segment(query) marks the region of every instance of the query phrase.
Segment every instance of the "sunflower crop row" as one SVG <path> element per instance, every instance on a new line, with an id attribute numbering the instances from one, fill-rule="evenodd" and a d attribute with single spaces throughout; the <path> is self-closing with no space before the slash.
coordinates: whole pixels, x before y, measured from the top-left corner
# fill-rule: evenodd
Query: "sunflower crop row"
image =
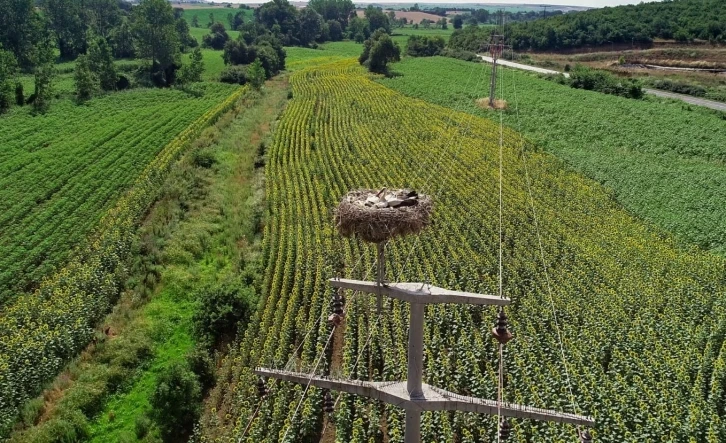
<path id="1" fill-rule="evenodd" d="M 327 427 L 323 418 L 321 390 L 311 388 L 294 415 L 304 387 L 270 380 L 271 394 L 260 404 L 252 368 L 262 366 L 311 372 L 328 339 L 331 291 L 326 280 L 335 276 L 336 262 L 344 262 L 344 277 L 374 279 L 375 247 L 337 236 L 332 223 L 332 209 L 351 188 L 409 187 L 434 196 L 434 224 L 418 237 L 392 241 L 386 247 L 388 278 L 393 281 L 427 281 L 442 287 L 485 293 L 497 293 L 499 234 L 499 124 L 404 96 L 372 81 L 354 62 L 341 62 L 300 71 L 292 76 L 293 95 L 277 129 L 266 168 L 267 215 L 263 253 L 266 274 L 259 308 L 238 346 L 222 363 L 222 375 L 199 431 L 203 441 L 238 441 L 259 404 L 242 442 L 318 441 L 325 426 L 325 442 L 403 442 L 404 411 L 366 399 L 343 395 Z M 503 129 L 503 278 L 505 295 L 514 301 L 508 312 L 515 340 L 506 346 L 506 401 L 591 415 L 597 420 L 594 432 L 599 441 L 723 441 L 726 437 L 723 394 L 726 381 L 725 260 L 700 251 L 679 249 L 669 236 L 639 221 L 618 206 L 599 185 L 571 171 L 549 155 L 541 154 L 515 132 Z M 425 333 L 425 382 L 462 394 L 496 399 L 498 354 L 489 333 L 496 315 L 493 309 L 470 306 L 429 305 Z M 363 380 L 402 380 L 406 378 L 407 304 L 386 300 L 380 319 L 371 296 L 347 293 L 347 314 L 339 354 L 334 356 L 330 345 L 317 371 Z M 422 441 L 461 442 L 495 441 L 496 418 L 460 413 L 424 413 L 422 421 Z M 572 441 L 576 436 L 572 426 L 513 419 L 513 441 Z M 545 277 L 540 244 L 550 280 Z"/>

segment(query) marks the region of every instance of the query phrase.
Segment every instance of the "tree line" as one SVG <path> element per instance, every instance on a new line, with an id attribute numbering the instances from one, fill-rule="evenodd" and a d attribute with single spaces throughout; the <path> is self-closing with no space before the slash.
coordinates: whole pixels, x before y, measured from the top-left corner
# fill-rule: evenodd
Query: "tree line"
<path id="1" fill-rule="evenodd" d="M 662 2 L 645 3 L 575 12 L 532 22 L 511 24 L 506 33 L 509 40 L 515 49 L 550 50 L 617 44 L 649 44 L 655 39 L 672 39 L 683 42 L 699 39 L 722 44 L 726 39 L 726 0 L 667 0 Z"/>
<path id="2" fill-rule="evenodd" d="M 45 111 L 53 94 L 53 80 L 56 74 L 55 62 L 77 60 L 75 76 L 78 98 L 88 98 L 94 91 L 124 89 L 130 85 L 129 79 L 115 72 L 113 60 L 117 58 L 140 58 L 145 61 L 137 73 L 137 78 L 143 85 L 168 86 L 178 81 L 195 81 L 201 78 L 201 53 L 195 53 L 190 66 L 178 73 L 182 67 L 181 53 L 198 45 L 189 32 L 189 26 L 182 16 L 182 9 L 173 9 L 166 0 L 142 0 L 135 7 L 123 0 L 40 0 L 37 9 L 35 0 L 0 0 L 0 102 L 0 112 L 8 109 L 14 101 L 18 106 L 31 102 L 37 111 Z M 19 73 L 34 74 L 34 92 L 26 101 L 18 78 Z"/>

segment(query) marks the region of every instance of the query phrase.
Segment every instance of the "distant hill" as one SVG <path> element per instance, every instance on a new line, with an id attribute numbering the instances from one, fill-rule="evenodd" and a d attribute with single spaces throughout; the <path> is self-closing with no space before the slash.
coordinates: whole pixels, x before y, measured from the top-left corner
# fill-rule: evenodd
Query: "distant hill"
<path id="1" fill-rule="evenodd" d="M 507 31 L 508 36 L 515 49 L 552 50 L 623 43 L 649 43 L 656 39 L 673 39 L 679 41 L 686 41 L 698 39 L 722 43 L 726 40 L 726 0 L 674 0 L 597 9 L 581 12 L 574 12 L 537 21 L 512 24 Z"/>

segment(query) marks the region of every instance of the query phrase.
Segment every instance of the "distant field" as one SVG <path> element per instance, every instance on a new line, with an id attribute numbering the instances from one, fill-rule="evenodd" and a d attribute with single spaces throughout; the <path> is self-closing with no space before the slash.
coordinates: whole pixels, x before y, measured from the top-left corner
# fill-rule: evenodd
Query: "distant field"
<path id="1" fill-rule="evenodd" d="M 31 117 L 27 108 L 17 109 L 0 120 L 0 138 L 4 142 L 0 154 L 0 305 L 18 292 L 30 289 L 54 268 L 65 260 L 73 249 L 81 244 L 104 212 L 155 156 L 161 148 L 191 123 L 230 94 L 236 88 L 223 84 L 206 84 L 200 87 L 200 98 L 175 89 L 138 89 L 99 97 L 79 106 L 70 100 L 55 101 L 46 115 Z"/>
<path id="2" fill-rule="evenodd" d="M 415 11 L 415 12 L 394 11 L 396 18 L 406 18 L 410 22 L 416 23 L 420 23 L 422 19 L 427 19 L 435 22 L 439 20 L 444 17 L 424 12 Z M 357 16 L 363 18 L 364 16 L 364 9 L 356 9 Z M 383 11 L 388 13 L 391 9 L 387 9 Z"/>
<path id="3" fill-rule="evenodd" d="M 204 36 L 210 33 L 209 29 L 205 28 L 191 28 L 190 33 L 198 42 L 201 45 Z M 239 36 L 239 31 L 228 30 L 229 26 L 225 21 L 225 24 L 226 31 L 230 38 L 235 39 Z"/>
<path id="4" fill-rule="evenodd" d="M 203 8 L 185 8 L 183 16 L 191 27 L 192 25 L 193 18 L 196 14 L 200 28 L 206 28 L 210 20 L 209 16 L 212 14 L 215 22 L 220 22 L 224 24 L 226 28 L 229 28 L 228 14 L 234 15 L 241 11 L 245 14 L 245 22 L 252 20 L 253 14 L 253 10 L 249 9 L 228 8 L 222 7 L 210 8 L 210 7 Z"/>
<path id="5" fill-rule="evenodd" d="M 505 69 L 500 84 L 510 108 L 503 116 L 506 124 L 521 131 L 526 137 L 563 159 L 573 167 L 610 188 L 618 201 L 635 214 L 672 232 L 682 239 L 718 253 L 726 254 L 726 181 L 724 138 L 726 121 L 720 114 L 688 105 L 626 99 L 583 90 L 576 90 L 523 73 Z M 392 66 L 393 71 L 401 76 L 380 81 L 385 85 L 411 96 L 479 115 L 500 118 L 475 106 L 475 99 L 485 96 L 489 72 L 488 66 L 437 57 L 433 58 L 409 58 Z"/>

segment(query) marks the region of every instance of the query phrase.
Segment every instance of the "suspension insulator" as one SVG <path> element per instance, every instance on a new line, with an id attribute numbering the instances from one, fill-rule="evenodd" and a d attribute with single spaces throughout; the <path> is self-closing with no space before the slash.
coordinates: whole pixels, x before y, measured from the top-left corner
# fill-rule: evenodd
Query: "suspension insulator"
<path id="1" fill-rule="evenodd" d="M 260 377 L 257 382 L 257 388 L 259 397 L 263 398 L 267 396 L 269 392 L 269 391 L 263 378 Z"/>
<path id="2" fill-rule="evenodd" d="M 332 314 L 328 318 L 328 322 L 333 326 L 339 326 L 344 316 L 344 306 L 345 300 L 343 296 L 336 290 L 335 290 L 332 297 L 331 304 Z"/>
<path id="3" fill-rule="evenodd" d="M 590 443 L 594 440 L 588 430 L 580 431 L 578 430 L 579 435 L 579 439 L 581 443 Z"/>
<path id="4" fill-rule="evenodd" d="M 505 419 L 507 418 L 502 418 L 499 424 L 499 439 L 503 441 L 508 439 L 510 437 L 511 431 L 511 426 L 507 420 Z"/>
<path id="5" fill-rule="evenodd" d="M 334 413 L 334 409 L 335 403 L 329 391 L 326 391 L 323 402 L 323 411 L 328 414 Z"/>
<path id="6" fill-rule="evenodd" d="M 508 330 L 508 323 L 506 315 L 504 312 L 503 308 L 500 308 L 495 325 L 495 326 L 492 330 L 492 335 L 500 344 L 504 345 L 514 337 Z"/>

